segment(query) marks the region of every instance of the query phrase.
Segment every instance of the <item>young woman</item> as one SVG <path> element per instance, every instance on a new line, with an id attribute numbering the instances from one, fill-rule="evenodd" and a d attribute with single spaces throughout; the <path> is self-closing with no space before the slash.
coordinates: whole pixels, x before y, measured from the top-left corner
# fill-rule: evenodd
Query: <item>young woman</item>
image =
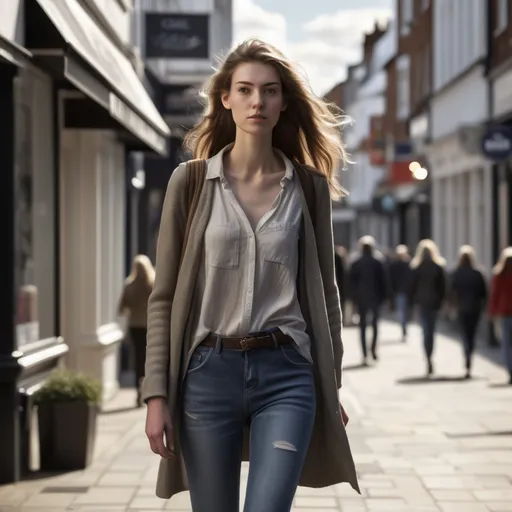
<path id="1" fill-rule="evenodd" d="M 430 376 L 433 372 L 433 366 L 432 359 L 434 348 L 435 331 L 438 313 L 441 308 L 446 292 L 446 281 L 444 269 L 445 261 L 440 255 L 437 245 L 431 240 L 427 239 L 419 241 L 415 256 L 411 262 L 412 271 L 410 293 L 411 303 L 418 306 L 423 334 L 424 349 L 427 362 L 427 375 Z"/>
<path id="2" fill-rule="evenodd" d="M 451 277 L 450 282 L 450 292 L 449 296 L 454 306 L 456 311 L 464 349 L 466 374 L 466 378 L 471 378 L 471 366 L 475 343 L 475 339 L 482 311 L 484 309 L 487 296 L 487 286 L 482 272 L 478 269 L 476 261 L 476 255 L 474 250 L 470 245 L 465 245 L 460 248 L 458 264 Z"/>
<path id="3" fill-rule="evenodd" d="M 489 317 L 500 319 L 501 327 L 501 342 L 503 349 L 504 362 L 509 373 L 509 382 L 512 386 L 512 247 L 508 247 L 502 251 L 499 261 L 493 269 L 493 277 L 491 287 L 489 310 Z"/>
<path id="4" fill-rule="evenodd" d="M 344 426 L 348 419 L 338 400 L 342 354 L 340 301 L 335 279 L 331 208 L 331 198 L 341 196 L 342 190 L 335 180 L 335 167 L 346 160 L 339 136 L 340 118 L 313 94 L 288 60 L 275 48 L 259 40 L 249 40 L 236 48 L 212 77 L 207 88 L 208 100 L 204 118 L 187 136 L 186 145 L 195 157 L 207 159 L 206 178 L 188 236 L 183 262 L 179 265 L 187 214 L 186 197 L 187 170 L 182 164 L 172 173 L 164 203 L 157 251 L 155 287 L 149 301 L 147 358 L 143 397 L 147 404 L 146 433 L 153 451 L 162 457 L 156 493 L 164 499 L 189 487 L 194 512 L 238 512 L 241 462 L 251 453 L 245 512 L 288 512 L 298 484 L 319 487 L 345 481 L 360 490 Z M 318 170 L 313 173 L 315 212 L 310 212 L 297 174 L 297 164 L 313 164 Z"/>
<path id="5" fill-rule="evenodd" d="M 131 272 L 126 281 L 120 301 L 118 311 L 119 315 L 127 315 L 128 321 L 129 336 L 131 340 L 134 351 L 136 385 L 137 393 L 137 405 L 142 406 L 140 389 L 144 375 L 146 350 L 147 320 L 147 316 L 148 300 L 153 288 L 155 274 L 153 266 L 149 258 L 145 255 L 137 255 L 133 261 Z"/>

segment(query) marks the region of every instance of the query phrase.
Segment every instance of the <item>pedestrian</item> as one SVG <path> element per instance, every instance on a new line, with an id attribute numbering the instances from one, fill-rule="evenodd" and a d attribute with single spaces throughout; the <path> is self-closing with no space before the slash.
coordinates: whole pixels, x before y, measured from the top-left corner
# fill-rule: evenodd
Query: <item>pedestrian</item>
<path id="1" fill-rule="evenodd" d="M 340 297 L 340 301 L 342 314 L 342 321 L 344 326 L 348 324 L 345 323 L 345 308 L 348 284 L 347 286 L 347 274 L 346 261 L 347 253 L 345 247 L 341 246 L 336 246 L 334 255 L 335 259 L 335 270 L 336 280 Z"/>
<path id="2" fill-rule="evenodd" d="M 391 291 L 393 299 L 393 304 L 396 309 L 398 318 L 402 331 L 402 341 L 406 342 L 407 336 L 407 327 L 409 316 L 409 291 L 412 271 L 410 265 L 410 257 L 407 245 L 399 244 L 395 250 L 395 256 L 390 263 L 389 267 Z"/>
<path id="3" fill-rule="evenodd" d="M 427 375 L 431 376 L 434 372 L 432 360 L 436 325 L 438 314 L 446 294 L 446 280 L 444 268 L 446 262 L 440 255 L 437 245 L 430 238 L 419 241 L 415 255 L 411 263 L 412 272 L 411 277 L 410 298 L 411 304 L 418 306 L 423 334 L 424 349 L 427 362 Z"/>
<path id="4" fill-rule="evenodd" d="M 493 270 L 493 275 L 491 287 L 489 310 L 489 314 L 491 318 L 499 320 L 501 329 L 501 342 L 503 349 L 504 362 L 509 373 L 509 382 L 512 386 L 512 246 L 504 249 L 501 254 L 500 258 Z"/>
<path id="5" fill-rule="evenodd" d="M 335 279 L 331 200 L 344 192 L 335 180 L 335 168 L 347 159 L 338 133 L 343 118 L 310 92 L 309 87 L 278 48 L 253 38 L 235 48 L 207 83 L 205 116 L 186 136 L 185 145 L 197 159 L 207 159 L 202 191 L 192 211 L 187 202 L 191 171 L 202 163 L 181 164 L 171 175 L 163 207 L 157 250 L 155 287 L 149 301 L 147 358 L 143 397 L 147 404 L 146 432 L 153 452 L 162 456 L 156 493 L 162 499 L 189 488 L 194 512 L 238 512 L 241 462 L 251 455 L 244 512 L 289 512 L 297 485 L 320 487 L 346 481 L 360 491 L 345 429 L 348 419 L 338 397 L 341 380 L 342 347 L 340 302 Z M 303 166 L 309 161 L 317 170 Z"/>
<path id="6" fill-rule="evenodd" d="M 469 245 L 464 245 L 460 248 L 458 264 L 450 278 L 449 295 L 450 300 L 456 312 L 462 341 L 464 350 L 466 373 L 464 378 L 469 379 L 471 376 L 471 368 L 472 356 L 475 344 L 475 339 L 481 315 L 484 308 L 487 297 L 487 286 L 482 272 L 478 267 L 476 261 L 476 255 L 474 249 Z"/>
<path id="7" fill-rule="evenodd" d="M 149 258 L 145 255 L 139 254 L 133 260 L 131 272 L 125 282 L 123 291 L 119 302 L 118 313 L 120 316 L 127 315 L 128 319 L 127 323 L 129 336 L 133 349 L 135 368 L 135 385 L 137 392 L 137 405 L 141 407 L 141 386 L 144 375 L 146 352 L 147 318 L 148 299 L 153 288 L 155 274 L 153 266 Z"/>
<path id="8" fill-rule="evenodd" d="M 388 296 L 388 286 L 385 268 L 383 261 L 374 255 L 375 240 L 370 236 L 363 236 L 359 241 L 361 256 L 350 266 L 349 283 L 352 299 L 357 309 L 359 317 L 360 337 L 362 352 L 362 364 L 367 366 L 367 350 L 366 335 L 368 315 L 371 315 L 372 329 L 372 335 L 371 353 L 374 361 L 378 360 L 377 348 L 378 338 L 378 325 L 381 305 Z"/>

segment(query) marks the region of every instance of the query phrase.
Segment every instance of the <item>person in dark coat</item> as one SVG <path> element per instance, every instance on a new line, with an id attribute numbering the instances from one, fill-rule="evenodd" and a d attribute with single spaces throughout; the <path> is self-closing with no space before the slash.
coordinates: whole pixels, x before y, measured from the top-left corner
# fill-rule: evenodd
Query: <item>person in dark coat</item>
<path id="1" fill-rule="evenodd" d="M 475 339 L 482 311 L 484 309 L 487 296 L 487 286 L 482 272 L 477 268 L 475 251 L 470 245 L 465 245 L 460 248 L 458 264 L 450 279 L 450 301 L 453 305 L 457 313 L 459 327 L 464 349 L 465 363 L 466 372 L 465 377 L 470 379 L 471 375 L 471 368 L 472 356 L 475 344 Z"/>
<path id="2" fill-rule="evenodd" d="M 503 352 L 504 362 L 509 373 L 509 384 L 512 385 L 512 246 L 504 249 L 502 252 L 499 260 L 493 269 L 493 275 L 491 285 L 491 290 L 489 304 L 489 316 L 495 320 L 500 321 L 501 333 L 501 341 Z"/>
<path id="3" fill-rule="evenodd" d="M 380 308 L 383 302 L 387 298 L 388 292 L 387 281 L 383 262 L 374 256 L 374 247 L 375 243 L 373 237 L 365 236 L 360 240 L 359 244 L 361 248 L 361 256 L 351 264 L 349 275 L 349 282 L 351 297 L 358 310 L 361 341 L 363 360 L 363 364 L 367 365 L 367 355 L 366 332 L 368 314 L 371 312 L 373 336 L 371 348 L 371 353 L 374 360 L 378 359 L 377 353 L 378 327 Z"/>
<path id="4" fill-rule="evenodd" d="M 402 331 L 402 341 L 406 341 L 407 335 L 407 326 L 409 314 L 409 295 L 408 297 L 412 271 L 410 267 L 410 257 L 408 249 L 406 245 L 397 245 L 395 252 L 395 257 L 389 266 L 390 280 L 391 290 L 393 298 L 393 303 L 396 308 L 398 318 Z"/>
<path id="5" fill-rule="evenodd" d="M 419 309 L 421 324 L 423 332 L 423 339 L 425 354 L 427 362 L 427 375 L 431 376 L 433 372 L 432 355 L 433 357 L 435 331 L 438 314 L 446 294 L 446 281 L 444 269 L 445 261 L 440 255 L 436 245 L 432 240 L 426 239 L 419 242 L 415 256 L 411 262 L 412 271 L 411 275 L 410 298 L 412 304 L 416 305 Z"/>
<path id="6" fill-rule="evenodd" d="M 342 313 L 342 318 L 345 326 L 345 304 L 347 292 L 347 282 L 346 255 L 346 251 L 344 247 L 340 246 L 336 246 L 334 255 L 335 259 L 335 269 L 336 279 L 340 297 L 340 301 Z"/>

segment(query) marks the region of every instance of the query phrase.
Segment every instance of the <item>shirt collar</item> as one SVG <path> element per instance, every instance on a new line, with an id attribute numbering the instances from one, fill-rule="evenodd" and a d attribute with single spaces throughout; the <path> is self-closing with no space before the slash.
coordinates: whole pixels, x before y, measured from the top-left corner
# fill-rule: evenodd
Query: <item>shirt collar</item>
<path id="1" fill-rule="evenodd" d="M 220 178 L 223 183 L 225 180 L 223 168 L 223 156 L 225 152 L 233 147 L 234 143 L 230 143 L 215 155 L 208 160 L 208 168 L 206 178 L 208 180 Z M 281 181 L 281 185 L 284 186 L 285 180 L 292 181 L 294 174 L 294 167 L 291 161 L 285 156 L 283 152 L 275 148 L 274 150 L 283 160 L 285 164 L 285 175 Z"/>

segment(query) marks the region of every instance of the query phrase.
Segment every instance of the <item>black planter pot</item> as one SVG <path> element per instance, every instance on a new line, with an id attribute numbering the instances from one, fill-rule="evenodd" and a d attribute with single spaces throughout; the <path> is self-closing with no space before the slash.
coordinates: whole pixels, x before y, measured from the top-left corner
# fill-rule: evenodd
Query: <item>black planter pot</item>
<path id="1" fill-rule="evenodd" d="M 97 405 L 80 402 L 50 402 L 39 404 L 38 410 L 41 470 L 46 471 L 76 470 L 86 468 L 92 461 L 96 432 L 96 426 L 98 409 Z"/>

